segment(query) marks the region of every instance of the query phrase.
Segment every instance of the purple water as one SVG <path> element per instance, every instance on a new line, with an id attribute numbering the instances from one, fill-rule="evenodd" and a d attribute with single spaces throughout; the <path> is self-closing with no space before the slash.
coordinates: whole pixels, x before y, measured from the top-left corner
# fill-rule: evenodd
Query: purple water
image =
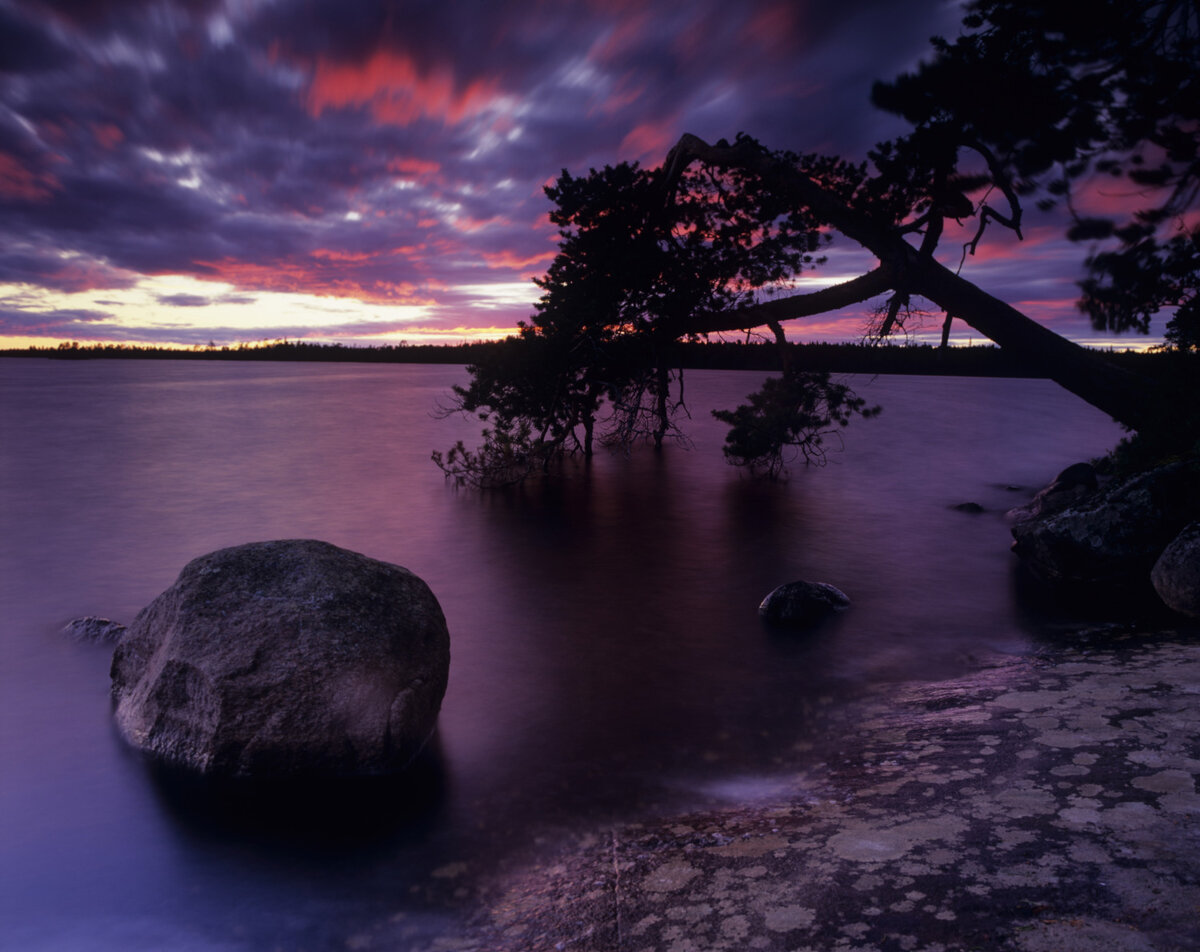
<path id="1" fill-rule="evenodd" d="M 559 484 L 500 495 L 455 491 L 428 455 L 478 431 L 470 421 L 434 419 L 437 402 L 465 373 L 455 366 L 1 360 L 0 365 L 0 948 L 32 950 L 221 950 L 346 948 L 357 927 L 400 915 L 430 936 L 459 913 L 423 899 L 432 872 L 459 863 L 478 873 L 546 827 L 584 829 L 609 817 L 751 792 L 763 777 L 799 761 L 813 711 L 881 681 L 944 677 L 963 672 L 985 652 L 1024 652 L 1049 620 L 1022 596 L 1002 514 L 1069 464 L 1108 450 L 1121 435 L 1116 424 L 1047 381 L 880 376 L 852 382 L 885 413 L 845 430 L 845 451 L 783 483 L 757 483 L 721 460 L 722 429 L 707 411 L 736 404 L 763 375 L 740 371 L 689 374 L 692 449 L 606 454 Z M 399 795 L 391 822 L 370 835 L 329 835 L 319 814 L 294 830 L 261 835 L 162 786 L 118 741 L 108 721 L 108 648 L 73 643 L 59 632 L 67 620 L 90 613 L 128 621 L 199 553 L 247 541 L 310 536 L 408 567 L 429 582 L 449 619 L 453 661 L 435 747 L 417 792 Z M 851 596 L 853 608 L 813 635 L 785 637 L 762 628 L 755 606 L 774 585 L 798 578 L 832 582 Z M 976 516 L 950 508 L 970 500 L 987 510 Z"/>

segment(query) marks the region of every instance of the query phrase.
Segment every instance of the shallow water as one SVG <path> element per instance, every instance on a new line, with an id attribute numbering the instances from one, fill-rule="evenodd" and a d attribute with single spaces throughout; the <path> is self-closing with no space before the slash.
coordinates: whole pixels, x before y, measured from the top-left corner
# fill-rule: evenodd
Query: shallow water
<path id="1" fill-rule="evenodd" d="M 796 762 L 814 712 L 882 681 L 938 678 L 963 672 L 987 652 L 1024 652 L 1052 620 L 1024 595 L 1001 515 L 1069 464 L 1110 449 L 1121 430 L 1104 416 L 1046 381 L 907 377 L 856 378 L 853 385 L 885 412 L 845 430 L 845 451 L 781 484 L 752 481 L 720 459 L 721 428 L 707 411 L 733 405 L 758 384 L 757 372 L 694 372 L 688 377 L 692 450 L 606 454 L 557 485 L 497 495 L 455 491 L 429 460 L 429 452 L 476 432 L 468 421 L 435 419 L 437 402 L 464 373 L 454 366 L 0 360 L 0 748 L 0 947 L 28 950 L 342 948 L 358 924 L 403 913 L 416 931 L 435 935 L 453 913 L 424 899 L 431 872 L 485 867 L 542 828 L 586 826 L 611 815 L 772 791 L 771 769 Z M 72 643 L 58 631 L 71 618 L 94 613 L 127 622 L 195 556 L 227 544 L 311 536 L 410 568 L 430 583 L 448 617 L 454 661 L 435 744 L 413 788 L 373 793 L 384 805 L 356 830 L 333 823 L 330 805 L 295 791 L 279 794 L 298 829 L 263 831 L 191 789 L 157 778 L 121 746 L 109 724 L 107 648 Z M 853 609 L 805 638 L 764 630 L 754 609 L 768 590 L 795 577 L 832 582 L 852 598 Z M 968 500 L 986 508 L 977 516 L 950 508 Z"/>

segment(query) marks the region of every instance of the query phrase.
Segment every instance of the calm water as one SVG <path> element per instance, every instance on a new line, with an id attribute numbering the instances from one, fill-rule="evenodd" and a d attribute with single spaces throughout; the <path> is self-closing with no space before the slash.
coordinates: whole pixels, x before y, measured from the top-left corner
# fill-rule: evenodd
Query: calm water
<path id="1" fill-rule="evenodd" d="M 433 419 L 438 399 L 465 374 L 454 367 L 95 361 L 69 362 L 0 359 L 0 923 L 0 947 L 24 950 L 220 950 L 344 948 L 354 929 L 398 914 L 433 935 L 454 915 L 421 899 L 431 872 L 459 862 L 478 872 L 543 828 L 580 828 L 611 816 L 749 793 L 773 772 L 798 762 L 814 711 L 875 682 L 959 674 L 984 652 L 1023 652 L 1049 621 L 1022 598 L 1001 514 L 1070 463 L 1108 450 L 1121 433 L 1107 418 L 1047 382 L 951 378 L 857 378 L 855 386 L 886 409 L 880 418 L 851 425 L 831 463 L 775 485 L 751 481 L 720 459 L 721 430 L 707 410 L 736 404 L 761 373 L 691 373 L 692 449 L 605 456 L 551 489 L 496 495 L 454 491 L 429 460 L 429 452 L 475 432 L 467 421 Z M 119 743 L 108 722 L 108 648 L 73 644 L 58 632 L 69 619 L 91 613 L 129 622 L 197 554 L 246 541 L 311 536 L 410 568 L 431 584 L 449 620 L 454 658 L 435 747 L 417 793 L 398 799 L 390 822 L 369 836 L 336 829 L 297 800 L 302 830 L 257 834 L 155 780 Z M 754 608 L 771 587 L 796 578 L 830 581 L 851 595 L 853 609 L 809 637 L 781 637 L 762 628 Z M 968 500 L 986 507 L 981 516 L 949 508 Z"/>

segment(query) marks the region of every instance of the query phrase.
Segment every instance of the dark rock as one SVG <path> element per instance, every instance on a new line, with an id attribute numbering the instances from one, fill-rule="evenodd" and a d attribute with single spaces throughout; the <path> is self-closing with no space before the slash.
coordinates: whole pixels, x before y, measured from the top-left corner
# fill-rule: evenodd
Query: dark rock
<path id="1" fill-rule="evenodd" d="M 1081 462 L 1067 467 L 1047 486 L 1040 491 L 1025 505 L 1009 510 L 1005 517 L 1012 523 L 1019 523 L 1054 514 L 1076 505 L 1091 497 L 1098 490 L 1099 484 L 1095 467 L 1091 463 Z"/>
<path id="2" fill-rule="evenodd" d="M 826 583 L 814 583 L 801 580 L 780 585 L 765 597 L 758 608 L 760 616 L 769 623 L 793 627 L 806 627 L 816 623 L 829 614 L 846 610 L 850 604 L 848 597 L 836 587 Z"/>
<path id="3" fill-rule="evenodd" d="M 986 511 L 983 506 L 975 502 L 963 502 L 950 507 L 956 511 L 973 514 L 980 514 Z"/>
<path id="4" fill-rule="evenodd" d="M 1154 565 L 1151 574 L 1151 579 L 1156 592 L 1165 604 L 1174 611 L 1195 618 L 1200 618 L 1200 521 L 1189 525 L 1168 545 Z"/>
<path id="5" fill-rule="evenodd" d="M 74 639 L 80 642 L 99 644 L 115 644 L 126 631 L 126 626 L 108 619 L 92 616 L 72 620 L 64 627 L 63 631 Z"/>
<path id="6" fill-rule="evenodd" d="M 1099 487 L 1096 469 L 1091 463 L 1081 462 L 1072 465 L 1060 472 L 1051 485 L 1061 491 L 1079 486 L 1093 490 Z"/>
<path id="7" fill-rule="evenodd" d="M 1111 487 L 1070 508 L 1012 525 L 1013 549 L 1037 576 L 1051 582 L 1122 588 L 1145 586 L 1150 569 L 1169 542 L 1190 522 L 1200 517 L 1200 465 L 1181 461 L 1150 471 Z"/>
<path id="8" fill-rule="evenodd" d="M 400 770 L 417 754 L 433 730 L 449 674 L 449 636 L 440 606 L 427 585 L 410 571 L 311 539 L 252 543 L 211 553 L 185 565 L 177 581 L 140 612 L 115 650 L 111 672 L 116 724 L 125 740 L 162 763 L 212 776 L 377 775 Z"/>

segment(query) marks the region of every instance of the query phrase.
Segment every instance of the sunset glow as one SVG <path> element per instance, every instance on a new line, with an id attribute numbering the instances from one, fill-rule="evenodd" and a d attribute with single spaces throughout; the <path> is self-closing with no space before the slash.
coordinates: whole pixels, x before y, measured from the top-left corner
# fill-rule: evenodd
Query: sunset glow
<path id="1" fill-rule="evenodd" d="M 774 148 L 837 151 L 854 158 L 899 129 L 896 120 L 869 107 L 870 82 L 895 75 L 928 53 L 928 35 L 956 30 L 958 11 L 935 0 L 903 5 L 869 2 L 844 6 L 779 2 L 616 5 L 574 2 L 547 7 L 517 0 L 474 6 L 467 18 L 457 5 L 303 4 L 212 0 L 168 5 L 170 17 L 136 4 L 68 5 L 49 17 L 36 0 L 0 0 L 0 103 L 0 347 L 75 340 L 192 346 L 287 337 L 361 343 L 417 338 L 448 341 L 503 336 L 531 314 L 557 241 L 542 188 L 565 168 L 576 174 L 628 159 L 655 166 L 684 131 L 714 140 L 748 132 Z M 1093 341 L 1089 322 L 1070 305 L 1087 248 L 1064 241 L 1062 218 L 1044 217 L 1029 224 L 1022 243 L 996 230 L 963 264 L 963 275 L 1070 337 Z M 859 312 L 794 323 L 787 332 L 794 339 L 858 339 L 865 317 Z M 1076 199 L 1088 213 L 1125 209 L 1133 198 L 1101 182 Z M 853 271 L 835 264 L 810 281 Z"/>

